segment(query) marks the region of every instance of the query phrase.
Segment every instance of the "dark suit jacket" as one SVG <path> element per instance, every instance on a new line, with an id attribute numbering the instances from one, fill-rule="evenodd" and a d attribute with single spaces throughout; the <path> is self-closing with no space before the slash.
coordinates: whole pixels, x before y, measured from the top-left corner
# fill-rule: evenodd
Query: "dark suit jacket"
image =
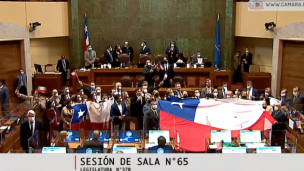
<path id="1" fill-rule="evenodd" d="M 17 75 L 16 79 L 17 81 L 17 87 L 20 91 L 20 89 L 23 81 L 23 86 L 27 87 L 27 75 L 23 74 L 24 75 Z"/>
<path id="2" fill-rule="evenodd" d="M 173 152 L 173 149 L 171 145 L 167 145 L 163 146 L 155 145 L 157 146 L 150 147 L 149 150 L 159 150 L 157 149 L 162 148 L 166 150 L 167 149 L 168 150 L 172 150 Z"/>
<path id="3" fill-rule="evenodd" d="M 272 116 L 279 124 L 283 124 L 287 122 L 286 121 L 287 117 L 285 113 L 280 110 L 278 111 L 274 111 L 272 112 Z"/>
<path id="4" fill-rule="evenodd" d="M 60 104 L 62 105 L 62 109 L 65 105 L 68 105 L 66 103 L 68 99 L 67 97 L 66 99 L 66 94 L 64 93 L 63 92 L 60 96 Z M 69 98 L 72 99 L 73 94 L 71 92 L 67 93 L 69 94 Z"/>
<path id="5" fill-rule="evenodd" d="M 168 63 L 168 67 L 166 72 L 165 69 L 165 64 L 162 64 L 163 70 L 160 70 L 159 73 L 159 79 L 161 82 L 164 78 L 164 75 L 167 74 L 167 78 L 166 81 L 170 81 L 168 80 L 173 79 L 174 76 L 173 65 Z"/>
<path id="6" fill-rule="evenodd" d="M 198 57 L 196 56 L 195 55 L 192 59 L 191 63 L 193 64 L 197 64 L 198 62 Z M 204 63 L 204 57 L 202 56 L 199 57 L 202 58 L 202 63 Z"/>
<path id="7" fill-rule="evenodd" d="M 247 65 L 251 65 L 252 63 L 252 53 L 249 52 L 247 56 L 246 53 L 243 55 L 242 60 L 245 59 L 246 59 L 247 63 Z"/>
<path id="8" fill-rule="evenodd" d="M 134 117 L 142 117 L 143 115 L 143 107 L 146 103 L 146 101 L 144 97 L 142 96 L 141 102 L 140 100 L 136 100 L 139 98 L 136 96 L 131 98 L 131 103 L 130 107 L 132 112 L 131 116 Z"/>
<path id="9" fill-rule="evenodd" d="M 289 106 L 291 105 L 291 100 L 287 95 L 281 102 L 281 106 L 285 106 L 284 105 L 288 107 Z M 277 99 L 281 100 L 282 99 L 280 95 Z"/>
<path id="10" fill-rule="evenodd" d="M 110 52 L 106 51 L 104 53 L 104 64 L 106 64 L 110 63 L 111 64 L 112 63 L 114 59 L 112 53 L 111 52 L 109 53 Z M 112 60 L 110 55 L 110 53 L 112 55 Z"/>
<path id="11" fill-rule="evenodd" d="M 297 98 L 296 99 L 294 95 L 292 99 L 291 98 L 292 106 L 293 108 L 298 111 L 303 111 L 304 98 L 303 95 L 299 94 Z"/>
<path id="12" fill-rule="evenodd" d="M 28 148 L 28 140 L 32 135 L 28 120 L 27 120 L 23 122 L 22 121 L 20 128 L 20 143 L 23 149 L 24 150 L 28 150 L 29 146 Z M 40 121 L 36 120 L 35 121 L 35 125 L 34 132 L 36 132 L 38 130 L 43 130 L 42 123 Z"/>
<path id="13" fill-rule="evenodd" d="M 207 98 L 205 97 L 213 98 L 213 92 L 214 88 L 212 87 L 211 86 L 211 90 L 210 94 L 207 94 L 207 88 L 206 87 L 202 89 L 201 94 L 201 98 Z"/>
<path id="14" fill-rule="evenodd" d="M 122 114 L 120 111 L 116 102 L 114 102 L 111 107 L 110 114 L 111 117 L 113 117 L 113 121 L 112 119 L 113 125 L 115 125 L 119 124 L 123 121 L 121 120 L 119 120 L 119 116 L 126 115 L 127 117 L 128 113 L 128 110 L 124 102 L 121 102 L 122 108 Z"/>
<path id="15" fill-rule="evenodd" d="M 158 84 L 157 86 L 151 85 L 153 86 L 149 86 L 147 90 L 148 93 L 152 94 L 154 90 L 156 90 L 160 89 L 160 87 Z"/>
<path id="16" fill-rule="evenodd" d="M 252 96 L 254 96 L 254 100 L 258 100 L 260 96 L 258 92 L 255 88 L 252 87 Z"/>
<path id="17" fill-rule="evenodd" d="M 149 53 L 147 54 L 151 55 L 151 51 L 149 47 L 146 46 L 143 50 L 143 46 L 142 49 L 141 47 L 140 54 L 144 54 Z"/>
<path id="18" fill-rule="evenodd" d="M 134 52 L 132 47 L 130 45 L 128 48 L 124 46 L 123 48 L 122 46 L 122 53 L 126 53 L 130 55 L 130 62 L 132 62 Z"/>
<path id="19" fill-rule="evenodd" d="M 157 114 L 157 117 L 155 114 L 152 110 L 151 107 L 146 114 L 144 119 L 145 121 L 145 130 L 158 130 L 160 126 L 159 123 L 159 119 L 160 111 L 158 109 L 156 110 Z"/>
<path id="20" fill-rule="evenodd" d="M 155 66 L 149 66 L 145 65 L 143 69 L 143 73 L 145 77 L 145 81 L 147 81 L 149 85 L 153 84 L 154 82 L 154 75 L 156 72 L 155 68 L 153 67 Z M 153 70 L 155 71 L 152 73 L 150 73 L 151 68 Z"/>
<path id="21" fill-rule="evenodd" d="M 181 90 L 182 91 L 175 90 L 174 93 L 175 96 L 180 96 L 181 99 L 183 96 L 183 91 Z"/>
<path id="22" fill-rule="evenodd" d="M 0 97 L 1 105 L 8 105 L 9 103 L 9 90 L 8 89 L 4 84 L 0 92 Z"/>
<path id="23" fill-rule="evenodd" d="M 83 145 L 84 148 L 95 148 L 93 147 L 101 148 L 102 151 L 103 149 L 103 142 L 96 140 L 92 140 L 90 141 L 85 141 Z"/>
<path id="24" fill-rule="evenodd" d="M 179 59 L 176 57 L 176 54 L 180 53 L 179 52 L 179 50 L 177 46 L 174 46 L 173 51 L 173 58 L 171 58 L 171 51 L 170 53 L 171 49 L 171 46 L 169 46 L 166 48 L 166 52 L 164 53 L 166 53 L 168 58 L 168 62 L 172 64 L 173 63 L 177 63 L 175 62 Z"/>
<path id="25" fill-rule="evenodd" d="M 60 60 L 62 59 L 58 60 L 56 68 L 57 68 L 57 71 L 61 72 L 67 72 L 68 68 L 69 70 L 70 65 L 68 60 L 66 59 L 64 59 L 66 64 L 66 71 L 65 71 L 63 67 L 62 60 Z"/>

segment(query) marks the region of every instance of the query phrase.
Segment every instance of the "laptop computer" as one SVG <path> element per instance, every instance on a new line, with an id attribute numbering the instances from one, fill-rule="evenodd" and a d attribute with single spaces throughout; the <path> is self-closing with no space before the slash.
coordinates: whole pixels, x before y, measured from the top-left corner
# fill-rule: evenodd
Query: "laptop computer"
<path id="1" fill-rule="evenodd" d="M 152 144 L 154 144 L 152 143 L 156 144 L 158 143 L 158 139 L 160 136 L 164 136 L 166 140 L 166 143 L 169 144 L 170 142 L 170 134 L 169 130 L 149 130 L 149 137 L 148 142 Z"/>
<path id="2" fill-rule="evenodd" d="M 77 148 L 77 153 L 85 153 L 89 154 L 94 153 L 102 153 L 102 149 L 100 148 L 95 148 L 97 147 L 93 148 L 87 148 L 79 147 L 81 148 Z"/>
<path id="3" fill-rule="evenodd" d="M 121 130 L 119 133 L 119 142 L 122 143 L 135 143 L 139 142 L 140 137 L 139 135 L 139 131 L 127 131 Z"/>
<path id="4" fill-rule="evenodd" d="M 109 131 L 100 131 L 99 141 L 105 142 L 109 142 Z M 89 131 L 89 140 L 92 140 L 92 136 L 94 131 Z"/>
<path id="5" fill-rule="evenodd" d="M 80 140 L 80 135 L 79 131 L 73 131 L 69 130 L 71 131 L 67 131 L 68 137 L 67 136 L 67 140 L 68 144 L 70 142 L 79 142 Z"/>

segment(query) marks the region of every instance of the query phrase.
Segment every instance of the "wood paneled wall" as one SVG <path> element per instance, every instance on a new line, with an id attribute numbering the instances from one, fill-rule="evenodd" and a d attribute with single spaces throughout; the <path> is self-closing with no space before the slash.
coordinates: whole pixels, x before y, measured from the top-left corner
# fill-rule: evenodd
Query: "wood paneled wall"
<path id="1" fill-rule="evenodd" d="M 18 103 L 20 102 L 14 93 L 14 92 L 16 88 L 16 76 L 19 74 L 18 71 L 21 67 L 21 41 L 0 41 L 0 69 L 1 67 L 0 74 L 0 79 L 4 79 L 5 81 L 5 85 L 8 87 L 9 91 L 9 97 L 11 105 Z"/>
<path id="2" fill-rule="evenodd" d="M 292 98 L 292 91 L 293 87 L 298 86 L 303 90 L 304 90 L 304 42 L 298 41 L 283 41 L 282 67 L 281 84 L 281 89 L 284 88 L 288 89 L 288 96 Z"/>

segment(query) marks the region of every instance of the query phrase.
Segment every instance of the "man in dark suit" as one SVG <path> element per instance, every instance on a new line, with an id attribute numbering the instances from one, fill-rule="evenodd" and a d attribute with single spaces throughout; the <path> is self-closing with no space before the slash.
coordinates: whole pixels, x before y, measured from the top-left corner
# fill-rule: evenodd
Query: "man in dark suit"
<path id="1" fill-rule="evenodd" d="M 160 118 L 159 117 L 160 112 L 158 108 L 157 110 L 157 106 L 156 101 L 152 100 L 150 103 L 150 108 L 146 114 L 144 118 L 145 122 L 144 120 L 145 126 L 145 131 L 154 130 L 158 130 L 160 128 L 159 121 Z"/>
<path id="2" fill-rule="evenodd" d="M 67 86 L 66 85 L 64 91 L 60 96 L 60 103 L 62 106 L 62 108 L 66 106 L 67 105 L 66 103 L 69 99 L 70 101 L 73 95 L 69 90 L 69 87 Z"/>
<path id="3" fill-rule="evenodd" d="M 2 114 L 3 116 L 0 115 L 0 118 L 7 116 L 9 113 L 9 91 L 7 87 L 5 85 L 5 80 L 1 79 L 0 79 L 0 94 L 1 108 Z"/>
<path id="4" fill-rule="evenodd" d="M 141 45 L 142 47 L 140 51 L 140 54 L 147 54 L 151 55 L 151 51 L 149 47 L 147 47 L 147 43 L 146 42 L 142 42 Z"/>
<path id="5" fill-rule="evenodd" d="M 193 56 L 192 61 L 191 60 L 192 65 L 197 64 L 203 64 L 204 63 L 204 59 L 201 55 L 201 52 L 199 51 L 197 51 L 195 56 Z M 198 61 L 201 60 L 201 62 Z"/>
<path id="6" fill-rule="evenodd" d="M 246 93 L 247 97 L 247 100 L 258 100 L 260 96 L 259 95 L 258 91 L 254 88 L 253 89 L 252 83 L 251 81 L 247 81 L 247 95 Z"/>
<path id="7" fill-rule="evenodd" d="M 69 68 L 70 66 L 69 61 L 64 57 L 66 56 L 62 55 L 60 60 L 58 60 L 57 65 L 57 71 L 61 72 L 62 76 L 63 85 L 66 86 L 67 78 L 67 73 L 69 72 Z"/>
<path id="8" fill-rule="evenodd" d="M 16 78 L 17 82 L 17 88 L 21 94 L 27 95 L 27 75 L 25 75 L 23 70 L 21 69 L 18 71 L 20 72 L 19 76 L 18 74 Z"/>
<path id="9" fill-rule="evenodd" d="M 227 94 L 229 90 L 228 89 L 227 82 L 223 82 L 222 90 L 221 88 L 218 92 L 219 96 L 223 98 L 224 99 L 228 98 L 227 97 Z"/>
<path id="10" fill-rule="evenodd" d="M 267 98 L 273 98 L 270 87 L 266 87 L 268 88 L 265 88 L 265 92 L 264 97 Z"/>
<path id="11" fill-rule="evenodd" d="M 164 149 L 164 151 L 169 150 L 167 151 L 172 151 L 173 153 L 173 149 L 171 145 L 166 145 L 166 138 L 164 136 L 160 136 L 158 139 L 158 144 L 159 145 L 155 146 L 149 148 L 149 152 L 151 150 L 158 150 L 160 148 Z"/>
<path id="12" fill-rule="evenodd" d="M 172 80 L 174 76 L 173 65 L 168 63 L 168 61 L 166 57 L 165 57 L 163 61 L 163 64 L 159 65 L 161 66 L 157 68 L 157 72 L 159 73 L 159 79 L 160 81 L 164 81 L 163 87 L 171 87 L 172 81 L 174 80 Z"/>
<path id="13" fill-rule="evenodd" d="M 148 60 L 147 59 L 146 64 L 143 69 L 143 73 L 145 77 L 145 81 L 149 82 L 148 83 L 148 86 L 152 86 L 154 83 L 154 75 L 156 71 L 154 67 L 154 65 L 153 67 L 150 60 Z"/>
<path id="14" fill-rule="evenodd" d="M 282 104 L 280 105 L 283 106 L 289 107 L 291 105 L 291 101 L 290 97 L 287 96 L 287 89 L 283 89 L 281 92 L 281 95 L 276 99 L 278 99 L 278 103 Z"/>
<path id="15" fill-rule="evenodd" d="M 112 64 L 114 60 L 112 54 L 112 49 L 111 45 L 107 45 L 107 49 L 104 53 L 104 64 Z"/>
<path id="16" fill-rule="evenodd" d="M 85 141 L 83 145 L 84 148 L 92 148 L 96 147 L 97 148 L 101 148 L 102 152 L 103 150 L 103 143 L 104 142 L 100 141 L 99 142 L 100 132 L 99 130 L 94 130 L 93 134 L 92 135 L 92 140 L 88 141 Z"/>
<path id="17" fill-rule="evenodd" d="M 202 89 L 201 94 L 201 98 L 213 98 L 213 92 L 214 88 L 210 85 L 212 85 L 211 79 L 209 78 L 207 78 L 206 81 L 206 87 Z"/>
<path id="18" fill-rule="evenodd" d="M 274 109 L 272 113 L 272 117 L 276 120 L 276 123 L 281 124 L 285 124 L 286 122 L 287 116 L 285 112 L 283 111 L 280 103 L 276 103 L 278 104 L 275 104 Z"/>
<path id="19" fill-rule="evenodd" d="M 29 148 L 28 143 L 28 139 L 38 130 L 43 130 L 41 121 L 35 120 L 35 115 L 36 115 L 34 111 L 33 110 L 29 110 L 27 115 L 29 119 L 21 123 L 20 130 L 20 143 L 24 151 L 24 152 L 28 153 Z"/>
<path id="20" fill-rule="evenodd" d="M 240 51 L 237 51 L 236 55 L 234 57 L 234 79 L 233 77 L 234 83 L 238 82 L 242 82 L 241 73 L 241 66 L 242 62 L 241 58 Z"/>
<path id="21" fill-rule="evenodd" d="M 183 96 L 183 92 L 181 88 L 181 83 L 177 82 L 178 83 L 175 83 L 176 92 L 175 90 L 174 93 L 175 97 L 182 98 L 183 98 L 184 94 Z"/>
<path id="22" fill-rule="evenodd" d="M 131 103 L 130 107 L 132 112 L 131 116 L 134 117 L 136 117 L 138 120 L 138 125 L 140 130 L 144 129 L 143 128 L 143 106 L 145 105 L 146 101 L 146 100 L 142 93 L 140 88 L 136 88 L 135 90 L 136 96 L 131 98 Z"/>
<path id="23" fill-rule="evenodd" d="M 133 53 L 133 49 L 130 45 L 129 47 L 129 43 L 127 42 L 125 42 L 125 46 L 123 47 L 122 48 L 122 53 L 126 53 L 130 55 L 130 61 L 132 64 L 133 55 L 134 51 Z"/>
<path id="24" fill-rule="evenodd" d="M 124 118 L 128 115 L 128 110 L 125 103 L 123 102 L 121 97 L 120 95 L 116 95 L 114 98 L 114 102 L 111 107 L 110 114 L 111 117 L 113 118 L 112 123 L 114 127 L 118 125 L 119 129 L 120 130 L 121 130 Z"/>
<path id="25" fill-rule="evenodd" d="M 177 46 L 176 46 L 174 41 L 171 41 L 170 44 L 171 45 L 166 48 L 166 52 L 165 52 L 167 55 L 168 62 L 171 64 L 176 63 L 177 59 L 178 60 L 176 56 L 179 52 L 179 50 Z"/>
<path id="26" fill-rule="evenodd" d="M 245 53 L 242 58 L 242 59 L 244 63 L 244 72 L 249 72 L 250 65 L 252 65 L 252 53 L 250 53 L 248 48 L 245 49 Z"/>
<path id="27" fill-rule="evenodd" d="M 300 87 L 297 86 L 293 88 L 293 96 L 292 105 L 293 109 L 294 109 L 301 112 L 302 110 L 303 112 L 303 108 L 304 98 L 302 94 L 300 94 Z"/>

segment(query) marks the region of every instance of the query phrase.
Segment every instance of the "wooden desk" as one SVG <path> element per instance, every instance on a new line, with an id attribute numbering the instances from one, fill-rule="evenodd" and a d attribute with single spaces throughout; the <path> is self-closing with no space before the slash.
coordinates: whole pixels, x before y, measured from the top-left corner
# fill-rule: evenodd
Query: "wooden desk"
<path id="1" fill-rule="evenodd" d="M 112 69 L 93 69 L 89 72 L 81 72 L 77 69 L 76 71 L 79 78 L 83 83 L 88 83 L 95 82 L 96 85 L 102 85 L 102 92 L 109 93 L 113 87 L 113 82 L 120 82 L 122 76 L 127 75 L 133 77 L 133 88 L 135 88 L 138 78 L 143 76 L 143 68 L 118 69 Z M 231 70 L 216 72 L 214 72 L 213 68 L 193 69 L 195 68 L 178 68 L 174 70 L 174 75 L 183 77 L 187 86 L 187 77 L 191 76 L 192 77 L 196 77 L 195 81 L 197 86 L 198 87 L 203 88 L 199 84 L 200 78 L 207 79 L 205 78 L 210 78 L 212 82 L 212 86 L 222 86 L 222 82 L 228 82 L 228 89 L 232 88 L 231 87 Z M 73 86 L 73 90 L 75 94 L 77 89 L 80 86 L 76 78 L 72 76 Z M 157 73 L 155 76 L 158 77 Z"/>
<path id="2" fill-rule="evenodd" d="M 6 153 L 10 150 L 13 150 L 13 152 L 22 152 L 22 148 L 20 142 L 20 127 L 21 126 L 17 125 L 15 131 L 13 133 L 6 135 L 5 140 L 1 143 L 0 148 L 0 153 Z"/>
<path id="3" fill-rule="evenodd" d="M 47 87 L 47 94 L 51 94 L 53 89 L 57 89 L 58 91 L 62 89 L 63 85 L 62 80 L 62 75 L 60 74 L 35 74 L 34 77 L 33 86 L 33 90 L 35 90 L 39 87 L 37 86 L 43 86 Z"/>
<path id="4" fill-rule="evenodd" d="M 257 92 L 263 93 L 267 87 L 271 87 L 271 73 L 267 73 L 262 72 L 258 73 L 243 73 L 243 86 L 244 88 L 247 87 L 247 81 L 252 81 L 253 87 L 257 89 L 259 91 Z"/>

